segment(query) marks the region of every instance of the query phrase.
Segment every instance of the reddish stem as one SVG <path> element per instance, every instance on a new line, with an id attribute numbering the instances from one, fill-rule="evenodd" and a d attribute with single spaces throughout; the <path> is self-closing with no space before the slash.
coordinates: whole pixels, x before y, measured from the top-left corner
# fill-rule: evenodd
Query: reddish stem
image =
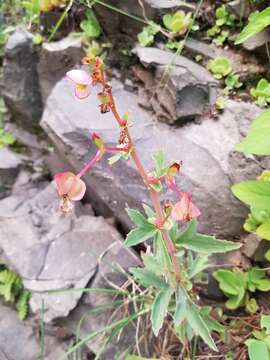
<path id="1" fill-rule="evenodd" d="M 78 176 L 79 178 L 85 175 L 85 173 L 89 171 L 96 163 L 97 162 L 101 159 L 103 155 L 102 151 L 99 150 L 91 161 L 77 174 L 77 178 Z"/>
<path id="2" fill-rule="evenodd" d="M 129 152 L 130 149 L 129 148 L 113 147 L 109 147 L 105 146 L 107 147 L 105 148 L 107 152 Z"/>
<path id="3" fill-rule="evenodd" d="M 161 205 L 158 193 L 153 189 L 151 188 L 148 176 L 134 146 L 133 142 L 127 127 L 125 126 L 126 134 L 128 138 L 129 142 L 130 154 L 136 166 L 139 173 L 143 179 L 149 191 L 150 195 L 156 214 L 157 218 L 157 222 L 162 223 L 164 220 L 164 216 Z M 160 229 L 165 245 L 170 256 L 175 276 L 177 281 L 180 281 L 181 278 L 179 261 L 176 255 L 177 250 L 174 244 L 169 235 L 167 230 L 163 229 Z M 121 129 L 126 124 L 127 123 L 123 121 L 116 108 L 115 101 L 110 88 L 106 83 L 104 75 L 104 70 L 100 70 L 100 75 L 99 82 L 105 87 L 106 85 L 110 101 L 110 107 L 113 114 Z"/>

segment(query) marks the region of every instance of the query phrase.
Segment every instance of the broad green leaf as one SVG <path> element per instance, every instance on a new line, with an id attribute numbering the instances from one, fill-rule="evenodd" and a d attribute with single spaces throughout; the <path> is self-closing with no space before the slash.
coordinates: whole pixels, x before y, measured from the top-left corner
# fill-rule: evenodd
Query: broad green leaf
<path id="1" fill-rule="evenodd" d="M 167 14 L 163 16 L 163 21 L 164 25 L 167 29 L 171 31 L 172 29 L 172 24 L 173 16 L 169 14 Z"/>
<path id="2" fill-rule="evenodd" d="M 243 273 L 239 272 L 235 272 L 227 270 L 221 270 L 218 270 L 213 273 L 213 277 L 219 282 L 219 286 L 222 291 L 227 294 L 232 295 L 238 295 L 240 291 L 240 289 L 245 289 L 246 287 L 246 280 Z"/>
<path id="3" fill-rule="evenodd" d="M 138 210 L 127 208 L 126 210 L 130 219 L 131 219 L 133 223 L 140 227 L 148 226 L 148 224 L 149 224 L 147 220 Z"/>
<path id="4" fill-rule="evenodd" d="M 256 288 L 261 291 L 265 292 L 270 291 L 270 280 L 268 279 L 261 279 L 256 282 Z"/>
<path id="5" fill-rule="evenodd" d="M 80 24 L 81 29 L 84 31 L 87 36 L 88 37 L 92 38 L 96 38 L 100 36 L 101 34 L 101 28 L 98 20 L 93 10 L 92 9 L 88 9 L 86 13 L 86 18 L 88 19 L 83 20 Z"/>
<path id="6" fill-rule="evenodd" d="M 265 328 L 268 335 L 269 333 L 270 335 L 270 316 L 268 315 L 264 315 L 264 313 L 261 317 L 261 323 L 260 321 L 261 327 L 261 328 Z"/>
<path id="7" fill-rule="evenodd" d="M 129 247 L 134 246 L 143 242 L 154 236 L 158 231 L 156 227 L 150 224 L 148 225 L 150 226 L 145 226 L 141 228 L 137 228 L 130 231 L 128 234 L 124 244 Z"/>
<path id="8" fill-rule="evenodd" d="M 164 279 L 158 276 L 153 272 L 147 269 L 143 268 L 131 268 L 129 271 L 131 272 L 133 276 L 137 279 L 140 284 L 146 287 L 154 287 L 160 289 L 166 290 L 168 287 L 168 285 Z"/>
<path id="9" fill-rule="evenodd" d="M 254 181 L 245 181 L 238 184 L 233 185 L 231 189 L 234 195 L 243 202 L 250 206 L 260 209 L 270 210 L 270 181 L 252 180 Z"/>
<path id="10" fill-rule="evenodd" d="M 235 43 L 237 45 L 242 43 L 251 37 L 255 35 L 263 30 L 268 26 L 270 25 L 270 7 L 269 7 L 264 10 L 255 16 L 253 16 L 250 20 L 248 24 L 237 37 Z"/>
<path id="11" fill-rule="evenodd" d="M 157 295 L 152 305 L 151 317 L 150 317 L 152 324 L 152 329 L 156 337 L 157 336 L 158 336 L 159 331 L 162 327 L 167 311 L 171 297 L 172 293 L 170 288 L 166 289 L 168 290 L 161 290 Z"/>
<path id="12" fill-rule="evenodd" d="M 186 314 L 187 321 L 188 323 L 191 327 L 196 335 L 199 335 L 208 346 L 215 351 L 218 351 L 213 339 L 207 326 L 199 312 L 199 309 L 193 304 L 191 304 L 191 305 L 187 307 Z"/>
<path id="13" fill-rule="evenodd" d="M 265 222 L 256 229 L 256 234 L 260 236 L 262 238 L 266 240 L 270 240 L 270 220 L 269 220 Z"/>
<path id="14" fill-rule="evenodd" d="M 267 110 L 261 113 L 254 121 L 251 126 L 248 134 L 246 138 L 239 144 L 234 148 L 237 150 L 246 153 L 260 155 L 270 155 L 270 140 L 269 142 L 270 134 L 270 110 Z"/>
<path id="15" fill-rule="evenodd" d="M 264 341 L 253 339 L 248 339 L 246 342 L 246 343 L 248 347 L 248 352 L 250 360 L 270 360 L 270 354 L 266 344 L 265 345 Z"/>
<path id="16" fill-rule="evenodd" d="M 194 219 L 189 222 L 187 229 L 176 238 L 176 242 L 177 246 L 181 246 L 187 249 L 201 253 L 204 253 L 209 255 L 215 253 L 221 253 L 234 250 L 240 248 L 241 244 L 223 240 L 219 240 L 212 236 L 203 235 L 196 232 L 197 228 L 197 223 Z"/>

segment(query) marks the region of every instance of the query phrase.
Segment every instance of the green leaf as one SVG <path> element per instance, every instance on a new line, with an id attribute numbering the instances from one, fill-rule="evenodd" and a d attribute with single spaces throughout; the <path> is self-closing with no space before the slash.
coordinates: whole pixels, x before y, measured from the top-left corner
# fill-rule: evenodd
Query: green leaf
<path id="1" fill-rule="evenodd" d="M 207 306 L 205 306 L 200 309 L 200 313 L 203 319 L 207 326 L 211 331 L 215 331 L 221 333 L 222 333 L 225 331 L 225 327 L 216 320 L 213 319 L 210 315 L 211 307 Z"/>
<path id="2" fill-rule="evenodd" d="M 270 220 L 269 220 L 265 222 L 256 229 L 256 234 L 260 236 L 262 238 L 266 240 L 270 240 Z"/>
<path id="3" fill-rule="evenodd" d="M 81 29 L 85 32 L 86 36 L 92 38 L 96 38 L 100 36 L 101 34 L 101 28 L 98 20 L 93 10 L 92 9 L 88 9 L 86 13 L 86 18 L 88 19 L 83 20 L 80 24 Z"/>
<path id="4" fill-rule="evenodd" d="M 261 327 L 261 328 L 265 328 L 266 329 L 266 333 L 269 334 L 270 334 L 270 315 L 264 315 L 264 313 L 261 317 L 261 323 L 260 321 Z"/>
<path id="5" fill-rule="evenodd" d="M 258 311 L 259 308 L 257 302 L 254 298 L 252 298 L 250 299 L 246 302 L 245 308 L 248 313 L 253 314 Z"/>
<path id="6" fill-rule="evenodd" d="M 270 25 L 270 7 L 269 7 L 264 10 L 251 18 L 248 24 L 237 37 L 235 43 L 237 45 L 242 43 L 251 37 L 255 35 L 263 30 L 268 26 Z"/>
<path id="7" fill-rule="evenodd" d="M 188 305 L 188 296 L 186 293 L 186 291 L 179 287 L 176 292 L 175 296 L 176 308 L 175 306 L 174 321 L 176 326 L 178 326 L 182 323 L 186 316 L 186 309 Z"/>
<path id="8" fill-rule="evenodd" d="M 256 288 L 261 291 L 266 292 L 270 291 L 270 280 L 268 279 L 261 279 L 256 282 Z"/>
<path id="9" fill-rule="evenodd" d="M 198 254 L 189 266 L 189 270 L 188 275 L 189 279 L 191 279 L 203 271 L 209 266 L 208 259 L 209 256 L 208 255 L 204 255 Z"/>
<path id="10" fill-rule="evenodd" d="M 158 336 L 159 331 L 162 327 L 167 311 L 169 304 L 171 298 L 172 292 L 170 288 L 166 289 L 168 290 L 161 290 L 157 295 L 152 305 L 151 316 L 150 318 L 152 323 L 152 329 L 156 337 L 157 336 Z"/>
<path id="11" fill-rule="evenodd" d="M 233 185 L 231 189 L 234 195 L 243 202 L 250 206 L 252 206 L 259 209 L 270 210 L 270 181 L 252 180 L 254 181 L 245 181 L 238 184 Z"/>
<path id="12" fill-rule="evenodd" d="M 189 222 L 187 229 L 176 238 L 176 244 L 190 250 L 198 252 L 207 254 L 209 255 L 215 253 L 221 253 L 234 250 L 240 248 L 241 244 L 223 240 L 219 240 L 214 237 L 201 234 L 196 232 L 197 228 L 197 223 L 194 219 Z"/>
<path id="13" fill-rule="evenodd" d="M 158 231 L 156 227 L 149 223 L 149 225 L 142 227 L 137 228 L 132 230 L 129 232 L 125 241 L 124 244 L 129 247 L 134 246 L 143 242 L 154 236 Z"/>
<path id="14" fill-rule="evenodd" d="M 267 110 L 259 114 L 259 115 L 252 124 L 250 128 L 249 132 L 246 138 L 239 144 L 234 148 L 237 150 L 246 153 L 250 154 L 263 155 L 270 155 L 270 144 L 269 140 L 270 134 L 270 110 Z"/>
<path id="15" fill-rule="evenodd" d="M 151 207 L 146 204 L 143 204 L 143 207 L 146 214 L 148 218 L 154 218 L 156 216 L 155 212 Z"/>
<path id="16" fill-rule="evenodd" d="M 193 304 L 191 304 L 191 305 L 187 307 L 186 314 L 188 324 L 190 325 L 196 335 L 199 335 L 209 347 L 215 351 L 218 351 L 213 339 L 207 326 L 199 312 L 199 309 Z"/>
<path id="17" fill-rule="evenodd" d="M 155 256 L 151 255 L 144 255 L 142 256 L 143 262 L 144 264 L 146 269 L 151 271 L 153 272 L 157 275 L 162 275 L 164 274 L 164 270 L 162 265 Z"/>
<path id="18" fill-rule="evenodd" d="M 225 57 L 218 57 L 214 59 L 209 61 L 207 67 L 213 74 L 215 78 L 220 79 L 223 77 L 225 77 L 231 73 L 232 72 L 232 68 L 231 63 L 229 59 Z"/>
<path id="19" fill-rule="evenodd" d="M 127 208 L 126 210 L 130 219 L 131 219 L 133 223 L 140 227 L 148 226 L 149 224 L 147 220 L 138 210 Z"/>
<path id="20" fill-rule="evenodd" d="M 245 278 L 241 272 L 235 272 L 227 270 L 221 270 L 218 270 L 213 273 L 213 277 L 219 282 L 219 286 L 222 291 L 227 294 L 232 295 L 238 295 L 240 291 L 241 288 L 245 289 L 246 287 L 246 282 Z"/>
<path id="21" fill-rule="evenodd" d="M 163 16 L 163 23 L 166 28 L 171 31 L 172 31 L 172 24 L 173 16 L 169 14 L 167 14 Z"/>
<path id="22" fill-rule="evenodd" d="M 142 32 L 139 33 L 137 37 L 141 46 L 145 46 L 143 47 L 150 46 L 154 41 L 154 37 L 160 30 L 160 26 L 157 24 L 153 22 L 150 22 L 150 25 L 143 27 L 143 28 Z"/>
<path id="23" fill-rule="evenodd" d="M 246 342 L 246 343 L 248 347 L 248 352 L 250 360 L 257 360 L 261 359 L 266 360 L 270 360 L 270 355 L 267 346 L 264 341 L 253 339 L 248 339 Z"/>
<path id="24" fill-rule="evenodd" d="M 146 287 L 154 287 L 159 289 L 166 290 L 168 287 L 168 285 L 164 279 L 158 276 L 153 272 L 147 269 L 143 268 L 131 268 L 129 271 L 131 272 L 133 276 L 137 279 L 140 284 Z"/>
<path id="25" fill-rule="evenodd" d="M 166 170 L 165 163 L 165 154 L 163 150 L 160 150 L 160 151 L 153 155 L 153 158 L 155 165 L 156 176 L 159 177 L 163 175 Z"/>

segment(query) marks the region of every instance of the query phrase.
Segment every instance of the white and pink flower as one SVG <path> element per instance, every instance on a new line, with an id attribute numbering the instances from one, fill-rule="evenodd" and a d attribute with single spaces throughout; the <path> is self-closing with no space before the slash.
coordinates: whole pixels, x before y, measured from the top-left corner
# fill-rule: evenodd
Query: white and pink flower
<path id="1" fill-rule="evenodd" d="M 74 83 L 75 87 L 75 94 L 79 99 L 83 99 L 89 96 L 91 91 L 92 79 L 92 78 L 88 73 L 83 70 L 75 69 L 72 70 L 66 73 L 67 78 L 71 80 Z"/>

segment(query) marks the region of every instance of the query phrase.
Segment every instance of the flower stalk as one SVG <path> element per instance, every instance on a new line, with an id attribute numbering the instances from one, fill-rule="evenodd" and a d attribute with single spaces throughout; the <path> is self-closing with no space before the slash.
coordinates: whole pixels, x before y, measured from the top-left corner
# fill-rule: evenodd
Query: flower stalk
<path id="1" fill-rule="evenodd" d="M 126 135 L 128 139 L 130 151 L 130 155 L 134 162 L 139 173 L 148 189 L 157 218 L 156 219 L 157 223 L 163 223 L 165 218 L 162 209 L 161 204 L 158 193 L 151 187 L 151 179 L 149 182 L 149 177 L 139 157 L 130 134 L 125 120 L 122 119 L 117 110 L 114 98 L 112 92 L 111 87 L 106 83 L 105 78 L 104 71 L 101 67 L 99 75 L 95 80 L 101 84 L 105 88 L 107 93 L 109 97 L 109 104 L 111 111 L 121 130 L 124 130 Z M 177 281 L 181 281 L 180 266 L 178 259 L 176 255 L 177 250 L 175 245 L 171 239 L 167 230 L 163 229 L 160 229 L 164 243 L 169 254 L 173 268 L 174 273 Z"/>

